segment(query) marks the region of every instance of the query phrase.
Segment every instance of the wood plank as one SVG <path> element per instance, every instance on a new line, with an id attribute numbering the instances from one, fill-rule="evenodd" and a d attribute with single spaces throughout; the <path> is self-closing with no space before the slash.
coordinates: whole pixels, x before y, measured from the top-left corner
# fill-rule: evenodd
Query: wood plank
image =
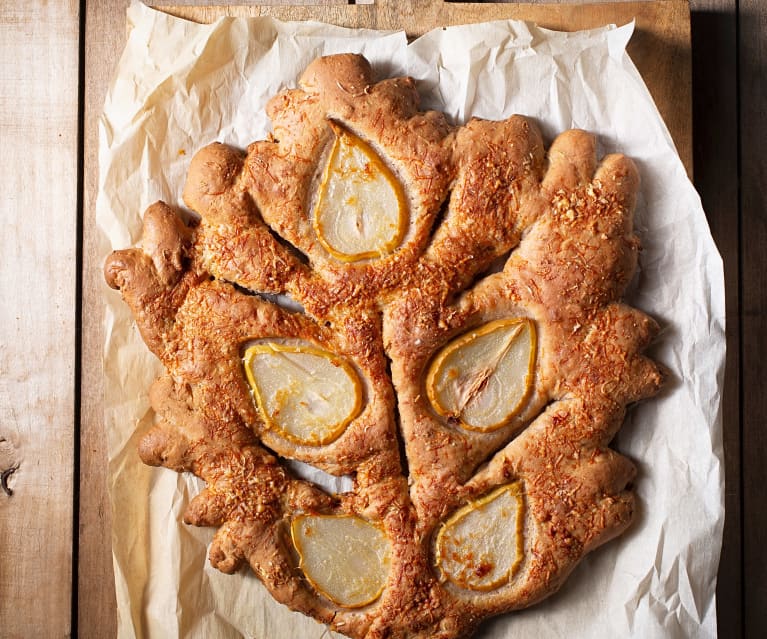
<path id="1" fill-rule="evenodd" d="M 77 582 L 78 586 L 77 628 L 79 638 L 115 637 L 117 633 L 116 607 L 111 542 L 111 507 L 107 490 L 107 451 L 103 412 L 104 385 L 102 367 L 104 337 L 102 323 L 104 317 L 102 264 L 107 250 L 102 244 L 96 230 L 95 205 L 98 188 L 98 119 L 101 114 L 108 85 L 125 41 L 126 10 L 129 2 L 86 2 L 84 61 L 85 68 L 83 116 L 83 250 L 82 307 L 89 310 L 82 314 L 81 356 L 82 360 L 80 411 L 80 484 Z"/>
<path id="2" fill-rule="evenodd" d="M 162 10 L 179 17 L 205 23 L 226 15 L 244 16 L 269 15 L 282 20 L 304 20 L 313 19 L 353 28 L 365 26 L 380 29 L 403 29 L 413 37 L 440 26 L 504 19 L 521 19 L 533 21 L 544 27 L 557 30 L 576 30 L 593 28 L 611 23 L 624 24 L 636 19 L 636 30 L 628 50 L 650 90 L 675 142 L 688 174 L 692 175 L 692 142 L 689 5 L 687 0 L 667 0 L 580 4 L 484 3 L 452 3 L 418 0 L 402 3 L 391 0 L 380 0 L 372 5 L 350 5 L 338 7 L 307 6 L 301 7 L 279 6 L 199 6 L 159 5 Z"/>
<path id="3" fill-rule="evenodd" d="M 741 153 L 740 157 L 741 268 L 741 337 L 742 341 L 741 358 L 742 410 L 743 519 L 747 524 L 743 531 L 744 601 L 744 636 L 749 637 L 767 637 L 767 509 L 765 505 L 765 486 L 767 482 L 767 432 L 763 419 L 767 412 L 767 394 L 764 390 L 764 380 L 767 373 L 767 287 L 765 249 L 767 241 L 767 163 L 764 152 L 767 141 L 767 86 L 764 81 L 767 65 L 767 5 L 761 0 L 739 0 L 740 111 Z"/>
<path id="4" fill-rule="evenodd" d="M 77 103 L 79 2 L 3 3 L 0 7 L 0 139 L 4 145 L 0 160 L 0 215 L 3 225 L 0 242 L 3 265 L 0 281 L 0 439 L 0 573 L 0 634 L 5 637 L 66 637 L 71 630 L 73 500 L 74 492 L 76 303 L 78 150 Z"/>
<path id="5" fill-rule="evenodd" d="M 691 13 L 693 100 L 693 126 L 696 133 L 693 151 L 695 185 L 699 193 L 716 243 L 724 259 L 726 300 L 727 344 L 727 358 L 722 408 L 725 461 L 725 525 L 717 588 L 717 606 L 719 627 L 728 631 L 722 636 L 741 637 L 743 631 L 742 602 L 742 573 L 741 526 L 739 355 L 738 282 L 739 278 L 738 193 L 737 61 L 736 54 L 737 33 L 735 0 L 694 0 Z"/>

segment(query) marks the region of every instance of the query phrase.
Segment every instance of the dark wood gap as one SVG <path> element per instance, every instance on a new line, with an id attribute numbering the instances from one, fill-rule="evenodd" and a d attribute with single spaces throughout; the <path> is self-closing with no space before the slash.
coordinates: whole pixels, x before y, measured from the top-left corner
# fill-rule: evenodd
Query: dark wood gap
<path id="1" fill-rule="evenodd" d="M 81 470 L 82 379 L 83 367 L 83 320 L 84 243 L 85 171 L 85 80 L 86 76 L 85 53 L 85 36 L 86 0 L 79 0 L 78 81 L 77 163 L 76 184 L 77 201 L 76 206 L 77 215 L 75 261 L 75 359 L 73 368 L 74 398 L 73 474 L 72 478 L 73 490 L 71 592 L 70 637 L 78 637 L 79 599 L 80 514 Z"/>
<path id="2" fill-rule="evenodd" d="M 694 181 L 706 211 L 712 234 L 721 253 L 726 256 L 740 253 L 740 241 L 737 221 L 738 217 L 737 162 L 737 60 L 735 55 L 737 38 L 737 18 L 734 0 L 728 0 L 731 4 L 730 11 L 693 11 L 691 15 L 693 94 L 693 125 L 696 135 L 693 141 Z M 741 544 L 732 542 L 742 536 L 742 479 L 740 463 L 742 444 L 740 437 L 740 404 L 738 394 L 740 373 L 738 314 L 739 300 L 738 285 L 740 270 L 736 261 L 725 263 L 727 337 L 727 359 L 722 407 L 725 462 L 725 525 L 724 536 L 729 542 L 723 545 L 717 589 L 718 625 L 728 636 L 741 637 L 744 631 L 742 610 L 743 574 Z M 718 73 L 712 75 L 711 68 L 720 69 Z"/>

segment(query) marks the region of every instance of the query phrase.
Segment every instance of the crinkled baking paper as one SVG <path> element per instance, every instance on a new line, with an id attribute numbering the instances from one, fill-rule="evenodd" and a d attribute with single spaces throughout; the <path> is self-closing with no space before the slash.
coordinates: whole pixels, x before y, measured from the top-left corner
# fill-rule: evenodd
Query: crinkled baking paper
<path id="1" fill-rule="evenodd" d="M 636 225 L 644 247 L 629 302 L 655 317 L 664 328 L 649 352 L 671 372 L 661 396 L 633 407 L 614 445 L 637 463 L 638 518 L 627 533 L 585 558 L 558 594 L 528 610 L 499 617 L 481 626 L 478 638 L 695 638 L 716 636 L 715 587 L 723 519 L 723 480 L 720 399 L 724 354 L 724 297 L 722 264 L 711 238 L 702 207 L 643 81 L 625 51 L 633 26 L 563 34 L 512 20 L 436 30 L 408 44 L 404 33 L 344 29 L 316 22 L 282 23 L 269 18 L 224 19 L 202 26 L 135 4 L 128 11 L 130 34 L 105 103 L 100 132 L 100 190 L 96 207 L 104 254 L 139 241 L 141 211 L 158 199 L 182 206 L 181 192 L 191 157 L 203 145 L 218 140 L 240 148 L 267 135 L 270 125 L 263 111 L 269 96 L 295 83 L 303 68 L 318 55 L 349 51 L 366 54 L 379 76 L 410 75 L 416 78 L 426 107 L 444 110 L 458 124 L 473 116 L 500 119 L 518 112 L 537 118 L 547 139 L 573 126 L 597 133 L 601 153 L 622 151 L 637 161 L 642 179 Z M 184 506 L 201 488 L 196 478 L 142 465 L 136 453 L 137 438 L 153 421 L 146 391 L 161 368 L 142 343 L 126 306 L 106 286 L 105 403 L 120 637 L 233 637 L 317 639 L 334 635 L 327 628 L 276 603 L 248 569 L 229 577 L 209 566 L 205 553 L 214 531 L 182 524 Z"/>

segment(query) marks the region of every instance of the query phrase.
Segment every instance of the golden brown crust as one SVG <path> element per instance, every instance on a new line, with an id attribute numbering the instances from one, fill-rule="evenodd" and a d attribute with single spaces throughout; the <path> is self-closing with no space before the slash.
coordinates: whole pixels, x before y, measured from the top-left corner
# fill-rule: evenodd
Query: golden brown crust
<path id="1" fill-rule="evenodd" d="M 105 277 L 131 307 L 144 340 L 168 369 L 149 394 L 159 421 L 138 446 L 143 462 L 198 474 L 207 486 L 186 508 L 186 523 L 219 527 L 209 553 L 212 564 L 231 573 L 246 560 L 278 600 L 354 638 L 466 637 L 484 617 L 530 605 L 554 592 L 586 553 L 623 531 L 633 519 L 632 463 L 609 448 L 629 404 L 656 393 L 662 381 L 658 367 L 641 354 L 658 329 L 652 319 L 619 301 L 635 269 L 639 244 L 632 227 L 639 176 L 631 160 L 614 154 L 597 163 L 595 138 L 581 130 L 560 134 L 546 154 L 536 123 L 518 115 L 501 122 L 473 120 L 461 128 L 450 127 L 442 114 L 420 112 L 414 82 L 406 77 L 375 82 L 368 62 L 359 55 L 320 57 L 304 72 L 297 89 L 282 92 L 268 103 L 274 137 L 251 145 L 245 155 L 218 143 L 202 149 L 192 161 L 183 198 L 202 218 L 191 228 L 163 202 L 146 211 L 142 248 L 115 252 L 106 260 Z M 346 358 L 362 380 L 363 408 L 338 438 L 321 446 L 296 443 L 266 423 L 253 400 L 242 366 L 245 345 L 265 338 L 306 342 Z M 427 367 L 437 351 L 455 337 L 495 319 L 529 317 L 537 334 L 534 375 L 523 407 L 509 422 L 487 432 L 465 428 L 432 408 L 424 386 Z M 406 191 L 408 221 L 401 245 L 388 255 L 348 262 L 335 258 L 319 242 L 310 218 L 335 125 L 351 131 L 379 154 Z M 293 513 L 357 514 L 382 526 L 391 544 L 391 566 L 381 598 L 362 609 L 343 608 L 320 595 L 302 576 L 287 530 Z M 434 566 L 435 531 L 462 505 L 514 480 L 522 483 L 525 503 L 524 557 L 512 580 L 488 592 L 471 591 L 444 580 Z M 355 478 L 352 492 L 334 496 L 291 476 L 274 453 Z M 286 294 L 303 307 L 303 312 L 285 309 L 264 294 Z M 503 259 L 501 271 L 487 273 Z"/>

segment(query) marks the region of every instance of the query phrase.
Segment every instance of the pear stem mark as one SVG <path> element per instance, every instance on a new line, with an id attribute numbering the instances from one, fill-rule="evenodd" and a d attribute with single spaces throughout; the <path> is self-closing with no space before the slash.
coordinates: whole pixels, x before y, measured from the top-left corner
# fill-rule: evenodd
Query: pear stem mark
<path id="1" fill-rule="evenodd" d="M 486 385 L 491 375 L 497 368 L 503 358 L 509 351 L 516 337 L 522 329 L 521 324 L 508 335 L 495 357 L 483 368 L 475 373 L 471 378 L 467 379 L 463 378 L 459 384 L 458 392 L 459 400 L 457 414 L 463 414 L 467 405 L 479 395 Z"/>

